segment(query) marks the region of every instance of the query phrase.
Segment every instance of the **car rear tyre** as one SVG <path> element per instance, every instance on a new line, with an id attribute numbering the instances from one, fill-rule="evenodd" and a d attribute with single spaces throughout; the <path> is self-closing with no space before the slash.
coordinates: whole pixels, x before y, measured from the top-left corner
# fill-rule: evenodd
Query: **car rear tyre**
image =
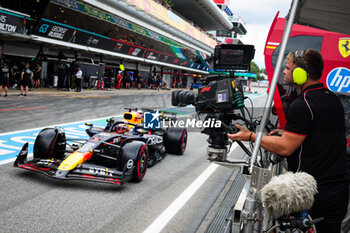
<path id="1" fill-rule="evenodd" d="M 168 128 L 164 135 L 164 145 L 167 153 L 181 155 L 185 152 L 186 147 L 187 143 L 187 129 L 179 128 Z"/>

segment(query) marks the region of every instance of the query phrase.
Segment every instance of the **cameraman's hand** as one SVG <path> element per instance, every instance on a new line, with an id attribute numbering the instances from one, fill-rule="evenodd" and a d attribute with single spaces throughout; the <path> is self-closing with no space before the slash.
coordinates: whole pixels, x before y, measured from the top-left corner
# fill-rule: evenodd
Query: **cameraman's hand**
<path id="1" fill-rule="evenodd" d="M 280 129 L 276 129 L 272 130 L 269 134 L 271 136 L 282 136 L 284 132 L 284 130 Z"/>
<path id="2" fill-rule="evenodd" d="M 229 133 L 227 134 L 228 138 L 230 138 L 232 140 L 244 141 L 248 141 L 250 136 L 250 134 L 251 132 L 245 127 L 238 124 L 235 124 L 235 127 L 240 131 L 234 134 L 229 134 Z"/>

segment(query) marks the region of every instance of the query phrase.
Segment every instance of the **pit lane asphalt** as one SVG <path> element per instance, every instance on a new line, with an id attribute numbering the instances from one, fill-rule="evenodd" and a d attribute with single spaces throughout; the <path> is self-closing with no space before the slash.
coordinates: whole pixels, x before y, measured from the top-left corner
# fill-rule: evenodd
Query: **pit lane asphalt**
<path id="1" fill-rule="evenodd" d="M 168 89 L 159 91 L 144 89 L 139 90 L 135 89 L 105 90 L 84 90 L 81 92 L 58 91 L 57 89 L 49 88 L 42 88 L 37 89 L 33 88 L 26 97 L 22 97 L 18 96 L 19 90 L 10 90 L 8 96 L 4 98 L 4 91 L 0 97 L 0 133 L 15 131 L 46 126 L 48 125 L 65 123 L 122 114 L 125 110 L 124 107 L 154 107 L 163 108 L 171 105 L 170 98 L 171 93 Z"/>
<path id="2" fill-rule="evenodd" d="M 77 181 L 64 181 L 56 180 L 31 172 L 13 168 L 12 164 L 0 165 L 0 232 L 129 232 L 142 232 L 198 177 L 209 165 L 205 158 L 207 136 L 193 131 L 188 136 L 188 146 L 183 156 L 168 155 L 163 161 L 148 170 L 144 180 L 140 183 L 127 183 L 121 188 L 110 185 Z M 24 109 L 22 110 L 1 111 L 0 127 L 0 133 L 45 126 L 121 114 L 126 106 L 161 107 L 170 107 L 170 91 L 136 90 L 100 91 L 83 91 L 83 93 L 68 93 L 49 90 L 44 93 L 37 93 L 34 89 L 27 98 L 10 95 L 6 98 L 1 96 L 1 109 Z M 210 208 L 233 173 L 233 169 L 219 166 L 216 170 L 164 229 L 162 232 L 195 232 Z"/>

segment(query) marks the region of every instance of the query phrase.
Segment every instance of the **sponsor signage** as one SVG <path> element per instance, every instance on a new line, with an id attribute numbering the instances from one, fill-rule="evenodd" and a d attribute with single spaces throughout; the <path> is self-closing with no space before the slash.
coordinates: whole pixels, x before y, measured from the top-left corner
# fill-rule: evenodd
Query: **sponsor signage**
<path id="1" fill-rule="evenodd" d="M 177 54 L 167 54 L 146 48 L 138 46 L 119 40 L 108 37 L 84 30 L 43 18 L 33 33 L 37 35 L 76 44 L 103 49 L 108 51 L 112 51 L 132 56 L 139 57 L 151 60 L 162 62 L 179 65 L 201 70 L 207 70 L 207 67 L 203 65 L 191 62 L 186 61 L 186 58 L 183 54 L 180 49 L 176 49 Z M 172 51 L 174 51 L 174 47 L 172 47 Z M 169 46 L 168 44 L 163 46 Z M 180 58 L 176 57 L 179 56 Z"/>
<path id="2" fill-rule="evenodd" d="M 27 34 L 28 31 L 27 26 L 27 18 L 23 16 L 9 12 L 2 10 L 0 10 L 0 31 L 5 31 L 11 33 L 16 33 Z"/>
<path id="3" fill-rule="evenodd" d="M 66 25 L 49 20 L 45 19 L 42 19 L 37 29 L 34 33 L 37 35 L 50 38 L 81 45 L 98 48 L 125 54 L 134 56 L 139 57 L 143 57 L 145 53 L 146 49 L 139 48 L 125 43 L 121 41 L 112 39 L 108 37 L 100 35 L 77 28 Z"/>
<path id="4" fill-rule="evenodd" d="M 151 38 L 168 44 L 171 45 L 179 47 L 184 47 L 182 45 L 162 36 L 162 35 L 158 34 L 133 23 L 127 21 L 123 19 L 113 15 L 107 13 L 80 2 L 76 2 L 75 0 L 52 0 L 52 2 L 56 3 L 84 14 L 115 24 L 121 27 L 140 34 Z"/>
<path id="5" fill-rule="evenodd" d="M 179 44 L 172 40 L 133 23 L 120 18 L 103 11 L 73 0 L 52 0 L 47 7 L 41 19 L 33 30 L 32 34 L 53 39 L 100 49 L 150 60 L 162 62 L 203 70 L 207 69 L 206 63 L 201 64 L 193 63 L 197 58 L 190 56 L 192 54 L 196 57 L 196 51 Z M 182 49 L 189 49 L 189 55 L 182 53 Z M 65 6 L 65 10 L 61 9 Z"/>
<path id="6" fill-rule="evenodd" d="M 170 46 L 173 51 L 175 54 L 177 58 L 185 59 L 186 61 L 186 58 L 182 52 L 180 48 L 172 46 Z"/>
<path id="7" fill-rule="evenodd" d="M 49 22 L 42 22 L 40 26 L 39 26 L 36 34 L 43 36 L 49 37 L 50 38 L 62 40 L 70 42 L 72 42 L 72 38 L 73 39 L 75 43 L 76 35 L 76 30 L 75 33 L 73 29 L 72 29 L 57 25 L 53 24 Z"/>
<path id="8" fill-rule="evenodd" d="M 66 7 L 82 14 L 90 16 L 118 26 L 125 29 L 143 36 L 151 38 L 157 42 L 162 42 L 167 45 L 176 47 L 181 48 L 185 48 L 185 45 L 180 44 L 175 41 L 161 35 L 146 28 L 140 27 L 140 26 L 108 13 L 92 7 L 83 3 L 72 0 L 50 0 L 54 5 L 58 4 L 58 5 Z M 201 42 L 205 43 L 211 47 L 215 47 L 215 41 L 209 37 L 203 34 L 188 23 L 185 24 L 181 30 L 184 31 Z M 152 14 L 154 17 L 154 10 L 157 9 L 157 5 L 163 9 L 160 5 L 152 1 L 147 1 L 152 5 L 151 9 L 153 13 Z M 135 1 L 138 2 L 142 5 L 142 1 Z M 132 35 L 136 38 L 139 36 Z M 139 5 L 133 2 L 133 4 Z M 175 24 L 178 24 L 172 20 Z M 202 70 L 205 70 L 204 66 Z M 74 25 L 80 25 L 79 24 Z"/>
<path id="9" fill-rule="evenodd" d="M 350 93 L 350 71 L 348 68 L 342 67 L 338 67 L 334 69 L 327 75 L 326 83 L 328 88 L 333 91 L 336 92 L 346 93 Z"/>
<path id="10" fill-rule="evenodd" d="M 342 57 L 347 58 L 350 54 L 350 38 L 340 38 L 339 41 L 338 45 L 339 51 L 342 56 Z"/>

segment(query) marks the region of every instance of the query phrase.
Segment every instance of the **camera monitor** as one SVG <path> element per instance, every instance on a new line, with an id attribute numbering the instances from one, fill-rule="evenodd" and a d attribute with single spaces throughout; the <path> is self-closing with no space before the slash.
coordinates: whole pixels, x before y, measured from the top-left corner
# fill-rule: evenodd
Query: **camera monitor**
<path id="1" fill-rule="evenodd" d="M 214 70 L 224 70 L 226 71 L 231 70 L 249 70 L 251 61 L 254 57 L 255 50 L 253 45 L 247 45 L 227 44 L 224 44 L 215 46 L 214 55 Z"/>

